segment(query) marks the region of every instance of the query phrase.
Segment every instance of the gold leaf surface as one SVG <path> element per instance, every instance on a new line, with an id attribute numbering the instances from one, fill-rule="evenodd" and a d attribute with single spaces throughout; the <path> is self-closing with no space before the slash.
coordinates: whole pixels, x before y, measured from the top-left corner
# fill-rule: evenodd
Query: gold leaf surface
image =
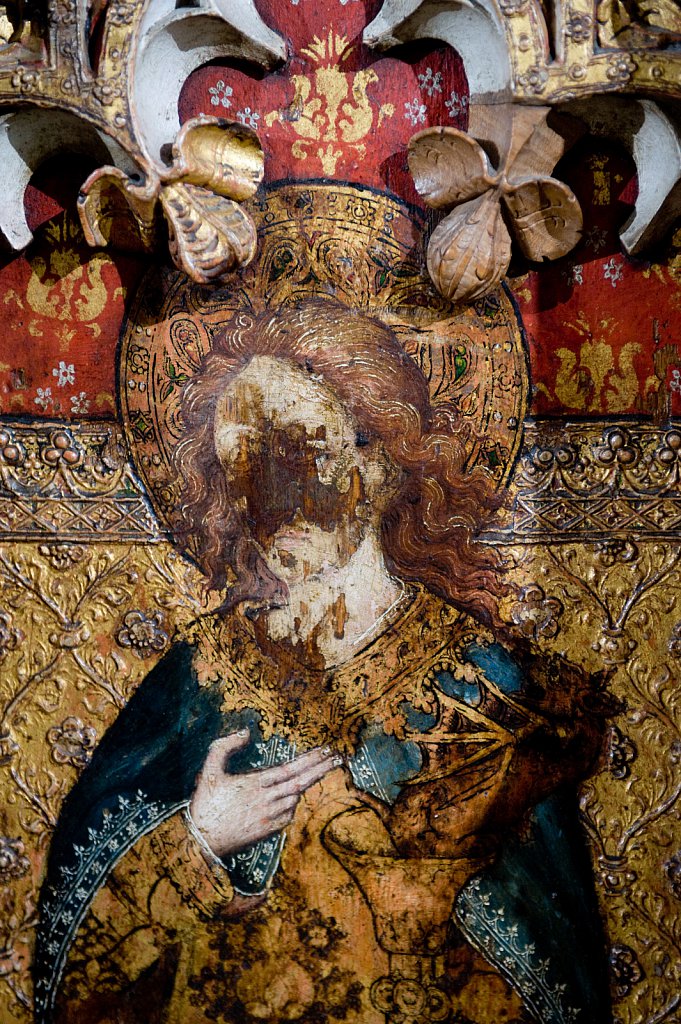
<path id="1" fill-rule="evenodd" d="M 256 249 L 256 229 L 250 216 L 235 202 L 199 186 L 177 183 L 162 187 L 160 199 L 169 227 L 169 249 L 176 265 L 198 283 L 206 284 L 220 279 L 238 267 L 247 265 L 254 257 Z"/>
<path id="2" fill-rule="evenodd" d="M 125 249 L 152 249 L 156 236 L 156 206 L 159 184 L 155 177 L 151 177 L 143 184 L 137 184 L 126 174 L 118 168 L 106 165 L 92 173 L 81 187 L 78 203 L 78 211 L 86 240 L 90 246 L 118 246 Z"/>
<path id="3" fill-rule="evenodd" d="M 166 180 L 170 182 L 180 180 L 190 184 L 202 186 L 220 195 L 240 202 L 253 196 L 262 180 L 264 173 L 264 154 L 256 133 L 247 126 L 220 119 L 203 116 L 187 122 L 178 135 L 173 146 L 174 163 Z"/>

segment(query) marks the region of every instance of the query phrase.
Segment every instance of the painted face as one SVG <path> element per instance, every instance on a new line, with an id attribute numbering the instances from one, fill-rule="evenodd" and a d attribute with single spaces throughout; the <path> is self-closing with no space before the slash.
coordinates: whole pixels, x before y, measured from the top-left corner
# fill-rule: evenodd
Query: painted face
<path id="1" fill-rule="evenodd" d="M 379 468 L 353 418 L 323 382 L 292 363 L 271 357 L 255 357 L 225 390 L 217 406 L 215 421 L 215 447 L 237 505 L 252 536 L 260 546 L 270 569 L 279 577 L 290 583 L 345 564 L 360 545 L 368 525 L 367 482 L 372 490 Z"/>

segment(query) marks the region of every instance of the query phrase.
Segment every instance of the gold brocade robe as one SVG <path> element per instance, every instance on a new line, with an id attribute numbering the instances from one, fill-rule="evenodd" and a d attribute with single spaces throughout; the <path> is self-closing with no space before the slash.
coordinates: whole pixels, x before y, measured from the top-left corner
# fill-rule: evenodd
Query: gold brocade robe
<path id="1" fill-rule="evenodd" d="M 250 709 L 258 713 L 263 740 L 279 735 L 300 749 L 329 741 L 350 758 L 303 794 L 285 838 L 278 869 L 262 897 L 244 897 L 235 892 L 224 864 L 212 855 L 193 828 L 186 809 L 180 809 L 140 839 L 115 865 L 94 899 L 72 943 L 55 1007 L 58 1024 L 156 1024 L 191 1024 L 213 1020 L 227 1024 L 346 1021 L 350 1024 L 382 1024 L 387 1019 L 379 985 L 397 972 L 422 974 L 424 949 L 415 950 L 415 968 L 408 956 L 391 956 L 363 891 L 323 837 L 330 823 L 354 811 L 366 812 L 379 833 L 384 827 L 375 811 L 377 801 L 362 790 L 361 756 L 367 729 L 419 751 L 421 765 L 406 786 L 436 781 L 444 775 L 436 753 L 453 750 L 451 770 L 469 777 L 482 765 L 481 783 L 490 794 L 504 796 L 504 779 L 524 771 L 516 755 L 546 716 L 528 711 L 518 695 L 507 696 L 465 653 L 473 645 L 482 650 L 494 641 L 478 624 L 422 589 L 414 588 L 394 619 L 344 666 L 283 681 L 272 658 L 258 649 L 249 622 L 240 615 L 199 619 L 187 636 L 194 647 L 193 670 L 201 687 L 220 687 L 224 715 Z M 431 964 L 461 1020 L 482 1024 L 531 1020 L 518 995 L 489 963 L 469 947 L 454 926 L 433 953 Z M 575 777 L 584 765 L 559 767 L 552 783 L 528 783 L 527 807 L 560 779 Z M 397 889 L 389 895 L 400 921 L 420 917 L 410 893 Z M 437 689 L 442 672 L 466 690 L 468 699 Z M 465 875 L 475 872 L 474 853 Z M 480 812 L 469 829 L 480 828 Z M 477 866 L 490 862 L 486 853 Z"/>

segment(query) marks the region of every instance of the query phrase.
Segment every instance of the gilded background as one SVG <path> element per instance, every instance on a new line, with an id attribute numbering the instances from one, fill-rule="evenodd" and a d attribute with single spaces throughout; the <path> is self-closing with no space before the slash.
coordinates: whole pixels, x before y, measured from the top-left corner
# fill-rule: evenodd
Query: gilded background
<path id="1" fill-rule="evenodd" d="M 520 593 L 505 607 L 506 618 L 520 632 L 595 669 L 611 668 L 610 690 L 623 701 L 623 711 L 611 727 L 599 772 L 582 789 L 582 818 L 590 840 L 599 895 L 610 941 L 613 993 L 619 1021 L 678 1021 L 681 872 L 678 813 L 681 790 L 681 712 L 677 683 L 681 658 L 679 517 L 681 432 L 645 426 L 582 422 L 559 428 L 543 421 L 528 423 L 516 483 L 514 518 L 503 539 L 510 544 Z M 125 459 L 118 428 L 93 423 L 77 428 L 16 426 L 3 433 L 0 646 L 4 711 L 1 728 L 3 933 L 0 973 L 5 1020 L 30 1020 L 30 961 L 36 902 L 43 862 L 61 802 L 107 726 L 167 646 L 177 624 L 195 614 L 199 581 L 158 530 Z"/>
<path id="2" fill-rule="evenodd" d="M 578 249 L 552 266 L 517 275 L 509 282 L 525 328 L 533 393 L 512 485 L 512 504 L 489 543 L 503 543 L 513 561 L 517 592 L 502 608 L 510 627 L 594 670 L 606 668 L 622 710 L 610 727 L 599 770 L 582 788 L 582 809 L 610 951 L 613 1004 L 618 1024 L 681 1023 L 681 696 L 681 449 L 680 264 L 678 239 L 673 236 L 647 259 L 632 259 L 619 248 L 618 229 L 631 213 L 638 186 L 630 157 L 599 128 L 564 164 L 563 177 L 580 197 L 586 228 Z M 171 546 L 130 461 L 116 402 L 115 343 L 148 258 L 87 249 L 75 218 L 75 189 L 90 168 L 57 163 L 36 175 L 26 197 L 27 217 L 36 238 L 23 255 L 5 258 L 0 269 L 2 337 L 0 355 L 0 1017 L 21 1024 L 31 1020 L 30 964 L 38 893 L 50 838 L 63 800 L 109 724 L 171 641 L 175 628 L 197 612 L 201 580 Z M 319 33 L 310 8 L 280 1 L 269 12 L 281 28 L 294 12 L 295 63 L 256 82 L 242 69 L 214 63 L 195 71 L 181 97 L 182 119 L 218 109 L 259 130 L 268 126 L 269 179 L 333 176 L 362 182 L 415 200 L 403 155 L 411 132 L 438 123 L 467 127 L 468 87 L 458 55 L 444 45 L 426 46 L 405 64 L 389 60 L 372 68 L 358 51 L 339 75 L 319 75 L 339 58 L 339 37 L 354 44 L 377 3 L 317 4 L 335 32 Z M 654 90 L 665 77 L 654 48 L 661 35 L 675 39 L 674 10 L 661 3 L 657 17 L 638 3 L 577 4 L 570 26 L 570 52 L 581 61 L 586 31 L 597 31 L 604 50 L 598 59 L 606 87 L 645 79 Z M 533 61 L 530 42 L 517 56 L 523 73 L 519 90 L 547 99 L 555 80 Z M 87 99 L 105 124 L 105 66 Z M 323 101 L 326 121 L 306 136 L 305 103 Z M 505 0 L 521 31 L 532 34 L 527 3 Z M 16 89 L 28 94 L 42 83 L 23 71 Z M 296 96 L 303 115 L 294 122 L 282 116 Z M 380 147 L 368 144 L 380 127 Z M 628 49 L 643 48 L 634 64 Z"/>

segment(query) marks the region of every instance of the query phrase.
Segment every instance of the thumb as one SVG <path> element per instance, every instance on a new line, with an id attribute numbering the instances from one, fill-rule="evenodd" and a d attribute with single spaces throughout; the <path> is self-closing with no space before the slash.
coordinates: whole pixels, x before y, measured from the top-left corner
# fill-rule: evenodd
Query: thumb
<path id="1" fill-rule="evenodd" d="M 210 771 L 226 771 L 227 761 L 233 754 L 247 746 L 250 740 L 250 730 L 244 729 L 219 738 L 213 741 L 210 746 L 204 764 L 204 769 Z"/>

